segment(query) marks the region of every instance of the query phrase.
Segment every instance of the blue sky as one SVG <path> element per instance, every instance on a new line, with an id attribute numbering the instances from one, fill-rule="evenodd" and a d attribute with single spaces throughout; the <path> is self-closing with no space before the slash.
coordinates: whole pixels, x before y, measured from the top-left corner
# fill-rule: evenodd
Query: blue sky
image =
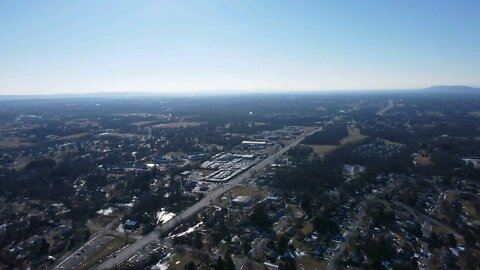
<path id="1" fill-rule="evenodd" d="M 5 1 L 0 1 L 0 94 L 40 94 L 127 91 L 164 92 L 307 90 L 395 89 L 425 87 L 440 84 L 458 84 L 480 86 L 480 1 L 367 1 L 120 1 Z"/>

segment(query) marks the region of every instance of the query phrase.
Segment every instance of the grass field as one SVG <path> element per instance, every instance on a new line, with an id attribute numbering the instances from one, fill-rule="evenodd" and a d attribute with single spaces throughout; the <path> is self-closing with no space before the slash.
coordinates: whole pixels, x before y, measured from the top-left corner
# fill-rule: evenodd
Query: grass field
<path id="1" fill-rule="evenodd" d="M 318 154 L 320 157 L 324 157 L 333 151 L 342 146 L 350 143 L 356 143 L 361 141 L 367 138 L 369 136 L 362 135 L 360 129 L 358 128 L 354 128 L 352 129 L 348 129 L 348 136 L 345 137 L 340 140 L 340 144 L 338 145 L 308 145 L 313 148 L 314 152 Z"/>
<path id="2" fill-rule="evenodd" d="M 17 159 L 14 164 L 14 169 L 18 171 L 22 170 L 30 163 L 32 159 L 28 157 L 21 157 Z"/>
<path id="3" fill-rule="evenodd" d="M 297 264 L 299 267 L 299 269 L 304 269 L 319 270 L 326 269 L 327 265 L 328 265 L 328 261 L 322 260 L 324 261 L 318 261 L 312 258 L 311 256 L 307 255 L 308 256 L 303 256 L 298 258 L 297 260 Z"/>
<path id="4" fill-rule="evenodd" d="M 201 122 L 175 122 L 171 123 L 160 124 L 153 126 L 153 128 L 177 128 L 194 127 L 199 126 L 203 124 L 205 124 Z"/>
<path id="5" fill-rule="evenodd" d="M 251 196 L 257 199 L 261 199 L 265 197 L 269 191 L 264 188 L 257 188 L 244 186 L 240 186 L 234 188 L 225 195 L 232 196 Z"/>
<path id="6" fill-rule="evenodd" d="M 416 164 L 419 166 L 429 166 L 433 165 L 433 162 L 431 161 L 429 156 L 426 156 L 418 155 L 415 159 Z"/>
<path id="7" fill-rule="evenodd" d="M 384 139 L 385 144 L 395 145 L 396 146 L 405 147 L 405 144 L 400 143 L 391 141 Z"/>
<path id="8" fill-rule="evenodd" d="M 82 138 L 91 134 L 89 132 L 86 132 L 82 133 L 74 134 L 66 136 L 53 139 L 51 139 L 55 141 L 70 140 L 74 140 Z"/>
<path id="9" fill-rule="evenodd" d="M 458 258 L 458 263 L 460 267 L 460 269 L 472 269 L 472 266 L 467 263 L 467 257 L 465 253 L 461 253 L 459 257 Z M 476 250 L 478 249 L 473 249 L 472 253 L 475 258 L 479 258 L 480 254 L 480 251 Z M 473 268 L 474 269 L 478 269 L 478 265 L 477 264 L 477 268 Z M 474 265 L 473 267 L 475 267 Z"/>
<path id="10" fill-rule="evenodd" d="M 448 234 L 449 232 L 435 224 L 431 224 L 432 226 L 432 232 L 434 232 L 439 235 L 444 234 Z M 465 240 L 460 238 L 456 238 L 458 244 L 461 245 L 465 245 Z"/>
<path id="11" fill-rule="evenodd" d="M 169 267 L 168 269 L 180 270 L 184 270 L 186 265 L 191 261 L 193 261 L 197 266 L 200 262 L 200 260 L 188 254 L 175 254 L 175 255 L 171 257 L 169 263 Z"/>
<path id="12" fill-rule="evenodd" d="M 479 215 L 478 211 L 477 211 L 472 203 L 468 201 L 463 200 L 462 203 L 465 209 L 465 212 L 476 222 L 478 222 L 480 219 L 479 220 Z"/>
<path id="13" fill-rule="evenodd" d="M 25 141 L 21 138 L 17 137 L 8 137 L 0 139 L 0 149 L 15 148 L 26 147 L 31 145 L 30 143 Z"/>
<path id="14" fill-rule="evenodd" d="M 142 121 L 138 122 L 134 122 L 130 124 L 138 127 L 139 127 L 155 123 L 157 121 Z"/>
<path id="15" fill-rule="evenodd" d="M 313 230 L 313 226 L 311 222 L 309 221 L 310 222 L 306 222 L 304 226 L 301 230 L 302 233 L 307 234 L 311 233 Z"/>
<path id="16" fill-rule="evenodd" d="M 328 264 L 328 261 L 324 260 L 320 261 L 313 259 L 309 253 L 309 251 L 311 247 L 310 245 L 306 245 L 301 242 L 295 237 L 291 238 L 291 239 L 294 246 L 301 251 L 307 253 L 303 256 L 301 256 L 297 258 L 297 264 L 300 270 L 301 269 L 312 269 L 312 270 L 316 269 L 320 270 L 326 268 Z"/>
<path id="17" fill-rule="evenodd" d="M 339 145 L 310 145 L 313 149 L 315 153 L 316 153 L 321 157 L 323 157 L 327 155 L 331 152 L 341 146 Z"/>
<path id="18" fill-rule="evenodd" d="M 342 145 L 350 143 L 355 143 L 363 140 L 367 138 L 368 136 L 361 134 L 361 132 L 359 128 L 354 128 L 348 130 L 349 133 L 347 137 L 345 137 L 340 140 L 340 144 Z"/>

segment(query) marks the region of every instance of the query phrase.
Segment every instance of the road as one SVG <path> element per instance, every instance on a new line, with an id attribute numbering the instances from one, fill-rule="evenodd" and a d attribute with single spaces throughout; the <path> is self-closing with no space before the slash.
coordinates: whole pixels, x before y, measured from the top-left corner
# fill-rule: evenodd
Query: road
<path id="1" fill-rule="evenodd" d="M 422 264 L 421 264 L 420 270 L 425 270 L 429 269 L 429 244 L 428 242 L 430 238 L 432 228 L 431 224 L 429 220 L 425 219 L 423 229 L 423 242 L 422 246 L 423 250 L 423 256 L 421 259 Z M 445 192 L 441 192 L 438 197 L 438 199 L 434 207 L 431 212 L 431 215 L 434 216 L 436 215 L 439 209 L 446 197 L 446 193 Z"/>
<path id="2" fill-rule="evenodd" d="M 360 204 L 359 211 L 360 209 L 360 211 L 354 223 L 349 227 L 349 231 L 348 232 L 345 236 L 346 241 L 340 243 L 340 244 L 338 248 L 335 252 L 333 256 L 330 260 L 326 268 L 326 270 L 334 270 L 335 268 L 336 263 L 341 255 L 349 244 L 350 239 L 354 237 L 355 235 L 356 230 L 359 226 L 362 221 L 365 217 L 366 213 L 366 205 L 365 201 Z M 369 199 L 369 197 L 366 198 Z"/>
<path id="3" fill-rule="evenodd" d="M 423 257 L 421 258 L 422 264 L 420 268 L 420 269 L 425 270 L 429 269 L 429 244 L 428 242 L 430 238 L 431 229 L 432 227 L 429 221 L 425 220 L 423 230 L 423 236 L 424 236 L 422 248 L 423 248 Z"/>
<path id="4" fill-rule="evenodd" d="M 72 254 L 67 257 L 57 265 L 54 269 L 62 269 L 71 270 L 76 269 L 80 265 L 86 262 L 89 258 L 93 256 L 97 253 L 99 249 L 101 249 L 113 239 L 114 237 L 100 232 L 92 236 L 88 242 L 86 243 Z"/>
<path id="5" fill-rule="evenodd" d="M 118 224 L 117 223 L 123 216 L 123 215 L 113 220 L 104 227 L 102 228 L 96 228 L 99 230 L 89 238 L 88 241 L 76 250 L 67 254 L 58 261 L 60 261 L 53 269 L 57 270 L 64 269 L 76 269 L 80 264 L 84 263 L 89 256 L 96 254 L 102 247 L 103 249 L 103 244 L 99 245 L 96 243 L 105 243 L 109 241 L 112 237 L 110 236 L 124 237 L 124 234 L 118 232 L 113 230 L 114 226 Z M 80 259 L 81 256 L 84 259 Z"/>
<path id="6" fill-rule="evenodd" d="M 388 103 L 388 105 L 376 113 L 378 115 L 383 116 L 386 112 L 394 107 L 394 103 L 393 100 L 389 100 Z"/>
<path id="7" fill-rule="evenodd" d="M 419 212 L 408 206 L 400 202 L 396 201 L 391 201 L 395 204 L 404 208 L 408 211 L 417 216 L 421 217 L 425 220 L 429 222 L 438 226 L 444 230 L 452 234 L 456 237 L 463 240 L 464 239 L 462 235 L 461 234 L 457 232 L 449 226 L 429 216 Z"/>
<path id="8" fill-rule="evenodd" d="M 113 268 L 135 254 L 139 250 L 148 244 L 158 239 L 162 235 L 173 229 L 177 226 L 197 213 L 214 200 L 221 196 L 229 190 L 247 180 L 258 171 L 264 168 L 270 164 L 293 147 L 299 144 L 303 139 L 303 138 L 312 134 L 321 129 L 322 128 L 316 128 L 311 131 L 301 136 L 274 154 L 261 161 L 244 172 L 223 185 L 219 186 L 213 190 L 201 200 L 172 219 L 158 227 L 157 229 L 143 237 L 109 258 L 96 267 L 99 269 L 108 269 Z"/>

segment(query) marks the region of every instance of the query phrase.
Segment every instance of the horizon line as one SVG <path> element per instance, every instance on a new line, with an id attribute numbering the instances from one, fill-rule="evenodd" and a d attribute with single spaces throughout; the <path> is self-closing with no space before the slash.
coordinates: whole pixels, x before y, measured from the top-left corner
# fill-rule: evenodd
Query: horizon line
<path id="1" fill-rule="evenodd" d="M 204 90 L 180 91 L 166 91 L 145 90 L 137 91 L 133 90 L 125 91 L 96 91 L 88 92 L 56 93 L 30 94 L 26 93 L 14 94 L 0 94 L 0 97 L 6 98 L 11 97 L 22 97 L 26 98 L 31 97 L 43 97 L 47 98 L 52 97 L 81 97 L 109 95 L 119 95 L 140 96 L 144 95 L 151 96 L 209 96 L 216 95 L 220 96 L 239 95 L 272 94 L 320 94 L 324 93 L 328 94 L 337 93 L 349 93 L 354 92 L 358 93 L 365 92 L 374 92 L 385 91 L 389 92 L 408 91 L 415 91 L 439 88 L 448 88 L 459 87 L 467 89 L 480 89 L 480 86 L 459 85 L 436 85 L 424 87 L 412 88 L 384 88 L 362 89 L 318 89 L 314 90 L 310 89 L 300 89 L 296 90 L 280 89 L 275 90 L 267 89 L 261 89 L 257 90 L 251 89 L 247 90 L 243 89 L 226 89 Z"/>

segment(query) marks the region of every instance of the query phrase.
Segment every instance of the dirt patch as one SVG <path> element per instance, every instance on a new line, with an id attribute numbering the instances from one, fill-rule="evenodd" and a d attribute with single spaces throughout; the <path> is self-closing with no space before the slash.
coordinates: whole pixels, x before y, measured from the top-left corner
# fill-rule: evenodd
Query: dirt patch
<path id="1" fill-rule="evenodd" d="M 341 146 L 338 145 L 308 145 L 311 146 L 313 148 L 314 152 L 318 154 L 321 157 L 323 157 L 327 155 L 331 152 Z"/>
<path id="2" fill-rule="evenodd" d="M 430 157 L 429 155 L 425 155 L 421 154 L 422 155 L 418 155 L 415 159 L 415 164 L 418 166 L 429 166 L 433 165 L 433 163 L 430 159 Z"/>
<path id="3" fill-rule="evenodd" d="M 403 147 L 407 146 L 406 145 L 401 143 L 391 141 L 384 139 L 385 144 L 393 145 Z"/>
<path id="4" fill-rule="evenodd" d="M 74 134 L 62 137 L 51 139 L 54 141 L 74 140 L 76 140 L 87 136 L 91 134 L 89 132 L 86 132 L 82 133 Z"/>
<path id="5" fill-rule="evenodd" d="M 368 136 L 361 134 L 361 132 L 359 128 L 354 128 L 352 129 L 348 129 L 348 133 L 349 133 L 347 137 L 343 138 L 340 140 L 340 144 L 342 145 L 350 143 L 355 143 L 363 140 L 367 138 Z"/>
<path id="6" fill-rule="evenodd" d="M 0 139 L 0 149 L 16 148 L 27 147 L 32 145 L 32 144 L 19 137 L 8 137 Z"/>
<path id="7" fill-rule="evenodd" d="M 133 125 L 139 127 L 155 123 L 156 122 L 158 121 L 142 121 L 138 122 L 131 123 L 131 125 Z"/>
<path id="8" fill-rule="evenodd" d="M 180 128 L 191 127 L 195 127 L 205 124 L 201 122 L 174 122 L 172 123 L 167 123 L 155 125 L 154 124 L 153 128 Z"/>

